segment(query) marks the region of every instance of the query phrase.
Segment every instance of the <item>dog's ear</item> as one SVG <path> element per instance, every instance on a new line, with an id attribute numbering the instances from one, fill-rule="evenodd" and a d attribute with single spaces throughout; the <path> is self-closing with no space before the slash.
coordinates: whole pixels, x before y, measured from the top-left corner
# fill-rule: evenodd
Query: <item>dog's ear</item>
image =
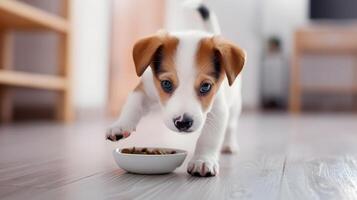
<path id="1" fill-rule="evenodd" d="M 223 39 L 219 37 L 214 37 L 215 49 L 216 53 L 218 53 L 222 65 L 227 77 L 230 86 L 231 85 L 232 85 L 234 81 L 239 74 L 242 70 L 245 63 L 246 57 L 246 52 L 231 42 Z"/>
<path id="2" fill-rule="evenodd" d="M 133 57 L 137 75 L 140 76 L 143 74 L 146 69 L 150 64 L 155 53 L 160 46 L 163 45 L 161 38 L 159 35 L 155 35 L 153 36 L 152 36 L 141 39 L 137 42 L 135 44 L 133 48 Z"/>

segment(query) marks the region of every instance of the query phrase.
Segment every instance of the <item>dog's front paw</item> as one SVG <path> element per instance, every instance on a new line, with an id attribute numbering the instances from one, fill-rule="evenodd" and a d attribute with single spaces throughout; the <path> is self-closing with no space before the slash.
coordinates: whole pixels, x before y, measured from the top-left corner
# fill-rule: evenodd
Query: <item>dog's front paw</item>
<path id="1" fill-rule="evenodd" d="M 200 157 L 198 158 L 193 158 L 189 163 L 187 168 L 187 172 L 192 175 L 195 176 L 204 177 L 208 177 L 218 175 L 219 171 L 219 165 L 217 160 L 213 158 L 208 158 Z"/>
<path id="2" fill-rule="evenodd" d="M 111 141 L 117 141 L 122 139 L 125 138 L 129 137 L 131 134 L 131 133 L 135 131 L 135 127 L 133 126 L 124 126 L 117 124 L 115 124 L 113 125 L 107 129 L 105 138 Z"/>

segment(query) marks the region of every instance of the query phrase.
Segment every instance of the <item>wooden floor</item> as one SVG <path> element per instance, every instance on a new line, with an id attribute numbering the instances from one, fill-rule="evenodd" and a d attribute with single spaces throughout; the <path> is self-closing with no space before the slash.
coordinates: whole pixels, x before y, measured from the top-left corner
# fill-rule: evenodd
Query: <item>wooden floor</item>
<path id="1" fill-rule="evenodd" d="M 185 171 L 188 158 L 182 167 L 170 174 L 153 176 L 135 175 L 126 173 L 115 165 L 111 153 L 114 148 L 120 146 L 167 146 L 186 149 L 192 152 L 197 134 L 186 136 L 167 131 L 154 115 L 143 120 L 136 134 L 126 140 L 115 144 L 105 141 L 103 134 L 108 121 L 102 120 L 85 120 L 72 125 L 63 126 L 55 123 L 25 123 L 14 126 L 0 126 L 0 199 L 45 199 L 116 199 L 120 200 L 135 199 L 270 199 L 357 199 L 357 116 L 349 114 L 327 115 L 317 115 L 313 114 L 294 117 L 282 114 L 243 114 L 240 122 L 239 141 L 241 149 L 238 155 L 225 155 L 220 158 L 221 172 L 218 177 L 208 178 L 191 177 Z"/>

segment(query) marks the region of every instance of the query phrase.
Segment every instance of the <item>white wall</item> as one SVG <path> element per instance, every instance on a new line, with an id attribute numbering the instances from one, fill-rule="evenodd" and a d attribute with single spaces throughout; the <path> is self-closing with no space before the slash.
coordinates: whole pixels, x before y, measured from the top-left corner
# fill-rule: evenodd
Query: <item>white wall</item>
<path id="1" fill-rule="evenodd" d="M 265 63 L 261 65 L 261 90 L 262 96 L 269 97 L 274 97 L 281 101 L 282 105 L 287 104 L 288 100 L 289 79 L 290 61 L 292 52 L 294 31 L 299 27 L 307 23 L 308 9 L 308 0 L 261 0 L 260 6 L 261 8 L 261 30 L 262 34 L 263 50 L 266 51 L 267 40 L 272 37 L 277 37 L 281 40 L 282 44 L 283 56 L 279 59 L 282 63 L 272 66 L 267 64 L 268 60 L 265 60 Z M 273 57 L 269 57 L 270 61 L 272 61 Z M 263 57 L 266 58 L 264 54 L 267 52 L 263 52 Z"/>
<path id="2" fill-rule="evenodd" d="M 302 26 L 308 22 L 308 0 L 261 0 L 262 22 L 262 32 L 265 39 L 271 36 L 278 36 L 282 38 L 283 42 L 283 47 L 284 53 L 288 55 L 291 53 L 293 36 L 294 31 L 299 27 Z"/>
<path id="3" fill-rule="evenodd" d="M 208 0 L 204 2 L 216 12 L 222 31 L 222 35 L 239 45 L 248 52 L 248 60 L 243 73 L 243 104 L 247 107 L 257 107 L 259 102 L 259 70 L 261 49 L 260 32 L 259 0 L 238 0 L 240 1 L 232 0 Z M 168 0 L 166 10 L 166 28 L 169 30 L 182 30 L 196 28 L 202 28 L 200 20 L 196 13 L 183 9 L 180 0 Z"/>
<path id="4" fill-rule="evenodd" d="M 73 16 L 73 69 L 74 103 L 77 108 L 100 107 L 104 107 L 106 102 L 107 94 L 108 61 L 109 49 L 110 9 L 110 1 L 88 0 L 73 0 L 72 10 Z M 20 32 L 15 34 L 15 55 L 14 64 L 16 69 L 19 70 L 52 74 L 56 73 L 56 50 L 57 38 L 55 34 L 47 32 Z M 23 89 L 18 89 L 15 95 L 16 103 L 22 105 L 52 105 L 56 97 L 53 93 L 42 91 Z M 54 0 L 50 1 L 44 0 L 22 0 L 28 3 L 57 14 L 59 9 L 61 0 Z"/>
<path id="5" fill-rule="evenodd" d="M 73 3 L 74 48 L 73 62 L 74 70 L 74 99 L 76 107 L 80 107 L 84 108 L 89 107 L 102 107 L 106 104 L 107 93 L 109 54 L 110 47 L 109 43 L 110 19 L 110 1 L 92 0 L 74 0 Z"/>

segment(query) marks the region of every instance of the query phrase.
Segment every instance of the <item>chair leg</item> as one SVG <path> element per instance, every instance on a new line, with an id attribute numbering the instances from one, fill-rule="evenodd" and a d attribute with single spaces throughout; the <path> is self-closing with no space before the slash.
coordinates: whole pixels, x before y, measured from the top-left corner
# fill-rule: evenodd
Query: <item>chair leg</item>
<path id="1" fill-rule="evenodd" d="M 10 31 L 0 30 L 0 68 L 1 70 L 8 69 L 12 69 L 13 39 L 12 35 Z M 13 111 L 12 98 L 11 89 L 3 85 L 0 85 L 0 122 L 7 123 L 11 122 L 13 117 Z"/>
<path id="2" fill-rule="evenodd" d="M 11 96 L 12 97 L 10 89 L 5 87 L 6 86 L 1 86 L 0 89 L 0 119 L 1 123 L 8 123 L 12 122 L 13 116 L 13 111 L 12 100 Z"/>
<path id="3" fill-rule="evenodd" d="M 66 79 L 66 83 L 67 87 L 59 93 L 59 97 L 56 108 L 57 118 L 59 120 L 66 123 L 72 122 L 74 119 L 74 110 L 72 94 L 72 68 L 71 70 L 72 64 L 72 51 L 71 53 L 72 48 L 71 44 L 72 40 L 72 30 L 70 29 L 65 34 L 60 36 L 58 50 L 58 74 L 62 75 Z M 71 0 L 62 0 L 62 6 L 61 13 L 64 18 L 67 18 L 68 21 L 71 22 L 70 10 L 71 4 Z"/>
<path id="4" fill-rule="evenodd" d="M 73 121 L 74 117 L 74 110 L 72 100 L 72 91 L 71 78 L 72 80 L 71 71 L 71 33 L 70 30 L 67 34 L 63 35 L 60 36 L 58 50 L 58 74 L 59 74 L 65 78 L 67 87 L 62 91 L 59 92 L 59 98 L 57 104 L 56 111 L 57 115 L 57 119 L 63 122 L 67 123 Z"/>
<path id="5" fill-rule="evenodd" d="M 297 44 L 295 44 L 293 57 L 292 60 L 290 76 L 290 82 L 289 107 L 289 111 L 294 114 L 296 114 L 300 113 L 301 109 L 301 95 L 300 75 L 300 54 L 299 49 Z"/>
<path id="6" fill-rule="evenodd" d="M 70 93 L 69 90 L 64 91 L 60 92 L 59 97 L 57 104 L 57 118 L 58 120 L 63 122 L 68 123 L 72 122 L 74 118 L 74 114 L 72 102 L 72 98 Z"/>

